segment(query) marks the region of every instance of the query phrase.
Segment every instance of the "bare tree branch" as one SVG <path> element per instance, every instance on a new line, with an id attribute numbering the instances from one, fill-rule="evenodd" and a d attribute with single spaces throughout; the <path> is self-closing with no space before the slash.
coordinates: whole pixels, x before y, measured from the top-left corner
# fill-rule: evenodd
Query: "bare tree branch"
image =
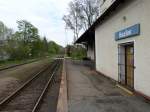
<path id="1" fill-rule="evenodd" d="M 66 28 L 67 28 L 73 31 L 74 35 L 74 42 L 77 38 L 78 39 L 80 31 L 83 30 L 85 31 L 86 30 L 93 24 L 98 17 L 99 16 L 100 0 L 74 0 L 70 2 L 69 7 L 68 14 L 66 15 L 64 15 L 63 20 L 64 20 L 66 24 Z"/>

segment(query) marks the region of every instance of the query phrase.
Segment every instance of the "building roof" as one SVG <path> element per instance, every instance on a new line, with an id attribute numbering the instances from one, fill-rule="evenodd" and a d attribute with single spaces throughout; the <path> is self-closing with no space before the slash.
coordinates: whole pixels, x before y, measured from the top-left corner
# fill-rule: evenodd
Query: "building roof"
<path id="1" fill-rule="evenodd" d="M 120 3 L 124 2 L 126 0 L 115 0 L 115 2 L 101 15 L 92 25 L 92 26 L 81 35 L 80 38 L 77 39 L 75 43 L 82 43 L 90 41 L 90 40 L 95 38 L 95 34 L 92 33 L 95 33 L 95 28 L 100 24 L 103 22 L 104 18 L 110 14 L 110 12 L 114 11 Z"/>
<path id="2" fill-rule="evenodd" d="M 87 43 L 92 40 L 93 40 L 93 39 L 95 36 L 95 31 L 91 29 L 89 29 L 85 31 L 80 37 L 80 38 L 77 39 L 75 43 L 82 43 L 80 44 L 84 43 Z"/>

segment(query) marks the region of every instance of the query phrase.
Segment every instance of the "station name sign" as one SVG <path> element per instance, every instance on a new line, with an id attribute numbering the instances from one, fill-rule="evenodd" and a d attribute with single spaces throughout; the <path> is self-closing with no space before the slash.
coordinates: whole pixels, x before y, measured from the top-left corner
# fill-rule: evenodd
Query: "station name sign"
<path id="1" fill-rule="evenodd" d="M 140 24 L 135 24 L 137 25 L 134 25 L 130 27 L 127 28 L 115 33 L 115 39 L 116 41 L 119 40 L 131 37 L 135 36 L 140 35 Z"/>

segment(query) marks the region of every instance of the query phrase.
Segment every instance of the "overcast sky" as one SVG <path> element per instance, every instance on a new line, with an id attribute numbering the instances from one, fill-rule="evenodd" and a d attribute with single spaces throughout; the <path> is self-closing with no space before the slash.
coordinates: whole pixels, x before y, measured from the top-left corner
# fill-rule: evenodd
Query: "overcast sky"
<path id="1" fill-rule="evenodd" d="M 73 38 L 71 32 L 66 34 L 65 32 L 64 23 L 62 20 L 63 15 L 67 12 L 68 2 L 72 0 L 0 0 L 0 21 L 3 21 L 5 25 L 16 30 L 17 30 L 17 26 L 16 21 L 24 19 L 30 22 L 39 29 L 40 33 L 40 35 L 44 36 L 45 35 L 48 39 L 49 40 L 53 40 L 59 44 L 65 46 L 68 41 L 68 43 L 72 42 Z"/>

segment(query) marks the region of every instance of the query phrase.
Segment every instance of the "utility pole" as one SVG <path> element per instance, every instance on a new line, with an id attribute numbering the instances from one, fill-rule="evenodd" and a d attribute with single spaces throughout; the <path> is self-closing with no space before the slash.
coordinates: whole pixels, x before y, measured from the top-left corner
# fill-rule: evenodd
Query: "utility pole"
<path id="1" fill-rule="evenodd" d="M 65 28 L 65 56 L 67 56 L 67 51 L 68 39 L 67 32 L 67 28 Z"/>

